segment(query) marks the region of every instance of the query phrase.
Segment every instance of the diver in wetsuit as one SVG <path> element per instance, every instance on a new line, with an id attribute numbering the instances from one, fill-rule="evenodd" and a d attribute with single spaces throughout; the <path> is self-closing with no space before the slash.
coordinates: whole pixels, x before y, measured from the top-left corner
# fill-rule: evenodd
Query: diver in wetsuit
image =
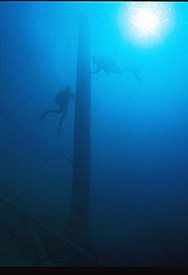
<path id="1" fill-rule="evenodd" d="M 127 71 L 129 71 L 133 73 L 135 77 L 138 82 L 142 82 L 141 81 L 140 77 L 137 72 L 138 67 L 124 67 L 122 68 L 117 66 L 117 65 L 112 58 L 106 57 L 93 57 L 93 63 L 95 64 L 96 68 L 96 70 L 90 73 L 95 74 L 103 70 L 107 74 L 112 73 L 121 74 Z"/>
<path id="2" fill-rule="evenodd" d="M 66 90 L 61 90 L 56 96 L 55 101 L 56 99 L 56 105 L 60 106 L 59 107 L 59 110 L 47 110 L 38 117 L 41 122 L 45 117 L 47 114 L 51 113 L 55 113 L 59 114 L 62 113 L 62 115 L 59 122 L 59 126 L 56 135 L 59 136 L 60 136 L 61 132 L 62 124 L 66 115 L 68 106 L 70 102 L 70 99 L 75 100 L 74 98 L 74 94 L 71 92 L 71 88 L 68 86 L 64 89 Z"/>

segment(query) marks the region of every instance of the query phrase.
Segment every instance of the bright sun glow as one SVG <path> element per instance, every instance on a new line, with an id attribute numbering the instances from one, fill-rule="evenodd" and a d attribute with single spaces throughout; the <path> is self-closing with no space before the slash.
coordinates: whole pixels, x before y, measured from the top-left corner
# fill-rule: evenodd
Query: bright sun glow
<path id="1" fill-rule="evenodd" d="M 158 41 L 165 37 L 169 32 L 170 28 L 172 25 L 172 15 L 173 13 L 172 8 L 168 2 L 143 2 L 139 1 L 137 2 L 130 2 L 122 7 L 121 7 L 119 15 L 119 20 L 121 29 L 123 30 L 124 36 L 131 38 L 131 37 L 141 44 L 150 44 Z"/>
<path id="2" fill-rule="evenodd" d="M 156 34 L 156 32 L 155 32 L 160 22 L 159 23 L 159 18 L 152 12 L 154 11 L 148 10 L 140 9 L 136 14 L 132 15 L 131 22 L 137 27 L 139 31 L 139 36 L 140 34 L 144 35 L 151 34 Z"/>

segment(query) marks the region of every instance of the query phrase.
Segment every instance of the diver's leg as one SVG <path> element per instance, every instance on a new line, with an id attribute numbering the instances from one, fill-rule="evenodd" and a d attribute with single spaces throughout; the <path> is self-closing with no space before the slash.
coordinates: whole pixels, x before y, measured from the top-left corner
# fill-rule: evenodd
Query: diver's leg
<path id="1" fill-rule="evenodd" d="M 104 70 L 105 74 L 110 74 L 111 70 L 106 69 Z"/>
<path id="2" fill-rule="evenodd" d="M 129 71 L 129 68 L 128 67 L 124 68 L 114 67 L 115 68 L 111 68 L 111 72 L 113 73 L 120 74 L 124 73 L 125 71 Z"/>
<path id="3" fill-rule="evenodd" d="M 141 83 L 141 79 L 138 73 L 136 71 L 132 73 L 134 73 L 134 76 L 137 81 L 137 82 Z"/>
<path id="4" fill-rule="evenodd" d="M 124 67 L 123 69 L 122 67 L 122 72 L 124 72 L 129 71 L 133 73 L 136 80 L 140 83 L 141 81 L 141 79 L 138 73 L 138 69 L 141 67 Z"/>
<path id="5" fill-rule="evenodd" d="M 66 110 L 65 109 L 62 113 L 62 115 L 60 119 L 59 124 L 62 124 L 65 118 L 66 114 Z"/>
<path id="6" fill-rule="evenodd" d="M 119 67 L 115 67 L 111 69 L 111 72 L 120 74 L 126 72 L 131 71 L 129 72 L 134 72 L 136 69 L 136 67 L 121 67 L 123 68 Z"/>
<path id="7" fill-rule="evenodd" d="M 120 68 L 121 72 L 125 72 L 128 71 L 133 72 L 134 71 L 134 67 L 123 67 L 125 68 Z"/>
<path id="8" fill-rule="evenodd" d="M 61 113 L 61 112 L 60 108 L 59 110 L 47 110 L 47 113 Z"/>
<path id="9" fill-rule="evenodd" d="M 130 67 L 129 69 L 133 74 L 135 78 L 137 81 L 138 82 L 140 83 L 141 81 L 141 79 L 138 73 L 138 69 L 141 67 Z"/>
<path id="10" fill-rule="evenodd" d="M 66 110 L 63 110 L 62 113 L 62 115 L 58 124 L 59 125 L 56 135 L 59 136 L 60 136 L 62 127 L 62 124 L 65 118 L 66 114 Z"/>

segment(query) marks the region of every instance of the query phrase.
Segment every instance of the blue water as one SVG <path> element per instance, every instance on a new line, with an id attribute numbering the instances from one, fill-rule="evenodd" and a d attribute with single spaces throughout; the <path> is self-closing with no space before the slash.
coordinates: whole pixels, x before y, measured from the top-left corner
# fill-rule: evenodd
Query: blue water
<path id="1" fill-rule="evenodd" d="M 99 247 L 105 251 L 106 261 L 113 266 L 188 266 L 188 168 L 188 79 L 187 75 L 188 61 L 188 2 L 174 2 L 176 21 L 171 32 L 162 43 L 149 48 L 140 47 L 123 37 L 117 21 L 118 10 L 122 2 L 43 2 L 1 1 L 1 195 L 5 197 L 37 220 L 61 216 L 70 203 L 73 166 L 63 158 L 49 158 L 42 167 L 41 165 L 48 156 L 62 154 L 73 159 L 74 111 L 75 101 L 69 104 L 67 115 L 62 127 L 61 137 L 56 137 L 59 115 L 51 114 L 40 123 L 38 117 L 44 110 L 56 108 L 55 95 L 68 84 L 74 93 L 76 88 L 76 72 L 78 23 L 80 14 L 84 12 L 87 16 L 91 32 L 91 56 L 110 56 L 121 66 L 142 66 L 140 70 L 141 83 L 138 83 L 130 72 L 121 75 L 100 73 L 92 75 L 91 84 L 91 205 L 94 236 Z M 58 228 L 59 219 L 48 225 L 51 229 Z"/>

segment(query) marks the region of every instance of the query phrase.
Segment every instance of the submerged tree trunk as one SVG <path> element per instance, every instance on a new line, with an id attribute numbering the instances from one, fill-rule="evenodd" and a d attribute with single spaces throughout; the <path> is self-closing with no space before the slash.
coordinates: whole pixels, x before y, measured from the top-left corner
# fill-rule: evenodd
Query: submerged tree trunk
<path id="1" fill-rule="evenodd" d="M 91 143 L 91 139 L 90 135 L 91 129 L 90 102 L 91 83 L 90 62 L 90 43 L 88 26 L 86 18 L 82 15 L 80 18 L 79 26 L 78 41 L 77 72 L 76 96 L 75 109 L 74 142 L 74 157 L 73 172 L 72 191 L 72 195 L 68 220 L 67 236 L 73 241 L 82 246 L 88 243 L 91 239 L 90 216 L 90 165 Z"/>

